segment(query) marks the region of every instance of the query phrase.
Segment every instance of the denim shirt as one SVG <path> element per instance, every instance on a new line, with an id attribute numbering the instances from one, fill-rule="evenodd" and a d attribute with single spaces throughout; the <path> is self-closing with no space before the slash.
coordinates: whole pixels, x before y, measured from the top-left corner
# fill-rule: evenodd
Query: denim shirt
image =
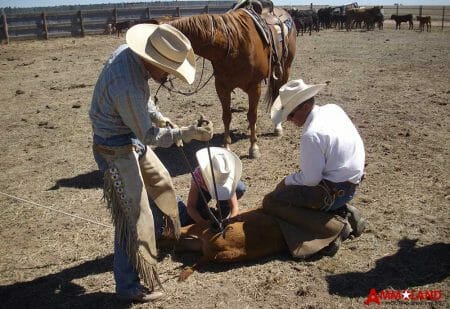
<path id="1" fill-rule="evenodd" d="M 93 133 L 105 140 L 121 135 L 120 139 L 129 136 L 128 144 L 132 142 L 130 137 L 137 138 L 145 144 L 157 145 L 166 148 L 173 144 L 175 135 L 179 134 L 179 130 L 154 127 L 152 121 L 162 117 L 151 97 L 148 82 L 150 75 L 144 66 L 143 60 L 124 43 L 115 51 L 105 65 L 96 84 L 93 95 L 89 115 L 92 123 Z"/>

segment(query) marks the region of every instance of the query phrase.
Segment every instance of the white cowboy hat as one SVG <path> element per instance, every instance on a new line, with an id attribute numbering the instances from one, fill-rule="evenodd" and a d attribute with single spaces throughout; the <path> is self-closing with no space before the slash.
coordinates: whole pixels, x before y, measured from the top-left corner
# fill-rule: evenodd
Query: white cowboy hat
<path id="1" fill-rule="evenodd" d="M 327 84 L 322 84 L 310 85 L 306 84 L 301 78 L 297 80 L 292 80 L 288 82 L 281 87 L 279 91 L 279 95 L 274 102 L 271 109 L 271 116 L 272 122 L 276 125 L 286 120 L 289 114 L 299 105 L 305 101 L 316 95 Z"/>
<path id="2" fill-rule="evenodd" d="M 184 34 L 174 27 L 167 24 L 155 25 L 157 24 L 137 24 L 129 29 L 126 34 L 126 41 L 131 50 L 137 54 L 145 60 L 169 73 L 178 77 L 190 84 L 192 84 L 195 78 L 195 56 L 190 41 Z"/>
<path id="3" fill-rule="evenodd" d="M 217 147 L 209 147 L 210 150 L 213 169 L 218 198 L 216 198 L 211 170 L 211 165 L 209 159 L 208 148 L 202 148 L 196 152 L 196 157 L 205 183 L 212 198 L 218 200 L 229 200 L 235 192 L 242 173 L 242 163 L 237 155 L 225 148 Z"/>

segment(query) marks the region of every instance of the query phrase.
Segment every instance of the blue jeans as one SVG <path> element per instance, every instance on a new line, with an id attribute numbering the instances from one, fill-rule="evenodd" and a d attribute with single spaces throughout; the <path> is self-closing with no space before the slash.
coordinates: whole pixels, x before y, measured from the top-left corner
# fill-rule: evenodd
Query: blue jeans
<path id="1" fill-rule="evenodd" d="M 335 183 L 335 187 L 340 190 L 342 190 L 346 193 L 342 196 L 338 196 L 336 197 L 334 202 L 329 209 L 329 211 L 333 211 L 338 209 L 346 205 L 349 201 L 353 199 L 356 194 L 356 187 L 351 187 L 351 185 L 347 182 L 344 182 L 340 183 Z"/>
<path id="2" fill-rule="evenodd" d="M 116 293 L 120 294 L 129 292 L 140 287 L 140 280 L 138 274 L 135 270 L 128 257 L 126 251 L 126 243 L 124 239 L 121 244 L 118 239 L 117 230 L 115 228 L 114 245 L 114 258 L 113 271 L 116 284 Z M 120 135 L 105 139 L 94 134 L 93 143 L 96 144 L 113 147 L 123 146 L 129 144 L 135 145 L 138 149 L 139 159 L 145 154 L 147 147 L 136 138 L 134 134 Z M 156 240 L 161 237 L 164 227 L 164 215 L 158 207 L 150 200 L 150 208 L 153 215 Z M 100 170 L 105 171 L 108 167 L 108 163 L 104 160 L 102 156 L 94 151 L 94 158 Z M 184 205 L 179 201 L 178 206 L 182 211 L 186 212 Z"/>

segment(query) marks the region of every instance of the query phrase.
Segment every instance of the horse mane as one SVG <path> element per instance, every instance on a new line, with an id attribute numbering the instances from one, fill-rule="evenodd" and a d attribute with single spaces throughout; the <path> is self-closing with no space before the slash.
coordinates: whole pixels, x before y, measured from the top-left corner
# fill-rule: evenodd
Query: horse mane
<path id="1" fill-rule="evenodd" d="M 219 43 L 215 34 L 220 33 L 227 40 L 226 44 L 229 44 L 229 50 L 231 54 L 237 53 L 239 46 L 239 42 L 243 39 L 242 34 L 244 29 L 242 24 L 245 22 L 240 16 L 239 12 L 228 12 L 230 13 L 218 14 L 203 14 L 180 18 L 170 22 L 170 24 L 176 28 L 180 29 L 183 33 L 187 33 L 201 41 L 215 43 Z"/>

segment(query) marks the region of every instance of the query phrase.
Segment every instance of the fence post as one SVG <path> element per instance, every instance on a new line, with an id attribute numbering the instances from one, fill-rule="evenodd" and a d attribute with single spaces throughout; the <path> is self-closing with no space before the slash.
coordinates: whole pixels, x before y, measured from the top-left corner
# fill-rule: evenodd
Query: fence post
<path id="1" fill-rule="evenodd" d="M 419 16 L 422 17 L 422 12 L 423 6 L 419 6 Z"/>
<path id="2" fill-rule="evenodd" d="M 313 3 L 310 3 L 310 9 L 312 12 L 313 8 Z"/>
<path id="3" fill-rule="evenodd" d="M 44 11 L 41 15 L 42 21 L 43 30 L 42 28 L 44 35 L 44 39 L 48 40 L 48 27 L 46 17 L 46 13 Z"/>
<path id="4" fill-rule="evenodd" d="M 3 34 L 4 35 L 6 42 L 6 44 L 9 44 L 9 40 L 8 27 L 6 15 L 5 13 L 2 13 L 2 18 Z"/>
<path id="5" fill-rule="evenodd" d="M 209 5 L 206 5 L 204 9 L 204 13 L 207 14 L 209 14 Z"/>
<path id="6" fill-rule="evenodd" d="M 79 19 L 80 25 L 80 33 L 83 38 L 85 35 L 84 26 L 82 14 L 80 9 L 77 13 Z"/>
<path id="7" fill-rule="evenodd" d="M 116 25 L 117 21 L 117 8 L 114 8 L 113 11 L 113 24 Z"/>
<path id="8" fill-rule="evenodd" d="M 399 3 L 395 3 L 396 7 L 396 14 L 398 17 L 399 11 Z"/>
<path id="9" fill-rule="evenodd" d="M 147 15 L 147 19 L 150 19 L 151 16 L 150 7 L 147 7 L 146 10 Z"/>
<path id="10" fill-rule="evenodd" d="M 175 16 L 177 17 L 181 17 L 180 12 L 180 7 L 176 7 L 176 11 Z"/>
<path id="11" fill-rule="evenodd" d="M 442 19 L 441 30 L 443 31 L 444 26 L 445 14 L 445 6 L 443 6 Z"/>

